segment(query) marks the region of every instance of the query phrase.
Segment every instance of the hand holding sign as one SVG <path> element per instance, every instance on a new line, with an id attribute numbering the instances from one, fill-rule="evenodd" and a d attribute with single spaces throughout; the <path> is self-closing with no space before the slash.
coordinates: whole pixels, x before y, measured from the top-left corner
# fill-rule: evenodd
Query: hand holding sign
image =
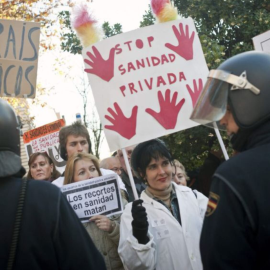
<path id="1" fill-rule="evenodd" d="M 101 230 L 111 233 L 113 231 L 115 223 L 112 221 L 107 217 L 103 215 L 97 215 L 90 218 L 90 221 L 95 222 L 96 226 Z"/>
<path id="2" fill-rule="evenodd" d="M 114 64 L 115 48 L 111 48 L 108 60 L 104 60 L 101 55 L 99 51 L 97 50 L 95 46 L 92 47 L 93 51 L 93 55 L 91 52 L 87 52 L 87 56 L 92 60 L 84 59 L 84 62 L 88 64 L 91 68 L 92 69 L 85 69 L 85 72 L 92 74 L 93 74 L 99 77 L 103 80 L 109 82 L 114 76 Z"/>
<path id="3" fill-rule="evenodd" d="M 199 84 L 198 87 L 196 81 L 194 78 L 193 83 L 194 91 L 192 91 L 191 87 L 188 85 L 186 85 L 188 91 L 192 99 L 192 101 L 193 107 L 194 107 L 201 92 L 203 88 L 203 84 L 202 79 L 199 79 L 198 84 Z"/>
<path id="4" fill-rule="evenodd" d="M 140 199 L 138 200 L 133 201 L 131 211 L 133 219 L 131 223 L 132 227 L 133 235 L 138 241 L 141 244 L 145 244 L 149 242 L 149 239 L 147 235 L 148 231 L 149 224 L 148 222 L 146 210 L 144 206 L 142 205 L 143 201 L 143 200 Z"/>
<path id="5" fill-rule="evenodd" d="M 179 30 L 173 25 L 172 27 L 175 35 L 178 41 L 178 45 L 176 46 L 173 45 L 169 43 L 166 43 L 165 46 L 176 53 L 180 56 L 187 60 L 192 60 L 193 58 L 193 42 L 195 34 L 195 32 L 193 31 L 190 38 L 189 37 L 189 27 L 190 26 L 186 25 L 186 35 L 184 32 L 182 23 L 180 23 L 179 26 Z"/>
<path id="6" fill-rule="evenodd" d="M 160 108 L 160 112 L 158 113 L 149 108 L 145 110 L 148 113 L 152 116 L 166 129 L 174 129 L 176 125 L 178 115 L 186 99 L 182 99 L 177 105 L 176 102 L 178 94 L 177 92 L 174 92 L 172 99 L 172 101 L 170 101 L 170 92 L 171 92 L 168 88 L 165 93 L 165 99 L 164 99 L 160 90 L 158 93 L 158 97 Z"/>
<path id="7" fill-rule="evenodd" d="M 111 125 L 105 125 L 105 128 L 108 129 L 115 131 L 125 138 L 127 139 L 131 139 L 136 133 L 136 122 L 137 116 L 138 106 L 134 106 L 132 110 L 132 113 L 130 118 L 125 117 L 125 116 L 122 111 L 118 104 L 116 102 L 114 103 L 115 111 L 114 111 L 110 108 L 107 109 L 108 111 L 112 116 L 112 117 L 105 115 L 105 118 L 113 124 Z"/>

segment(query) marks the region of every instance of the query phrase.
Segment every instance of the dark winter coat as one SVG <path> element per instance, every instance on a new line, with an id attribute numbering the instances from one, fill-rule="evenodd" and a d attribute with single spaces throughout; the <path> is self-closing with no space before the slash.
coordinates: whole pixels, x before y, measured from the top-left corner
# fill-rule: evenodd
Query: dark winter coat
<path id="1" fill-rule="evenodd" d="M 29 180 L 26 193 L 25 206 L 23 212 L 22 223 L 17 252 L 13 269 L 42 269 L 46 270 L 63 269 L 88 269 L 105 269 L 105 265 L 102 257 L 95 247 L 82 224 L 80 222 L 75 213 L 59 189 L 50 183 L 43 181 Z M 10 177 L 0 179 L 0 207 L 1 211 L 0 234 L 0 269 L 6 269 L 10 247 L 19 194 L 22 182 L 21 178 Z"/>
<path id="2" fill-rule="evenodd" d="M 269 201 L 270 197 L 270 123 L 266 123 L 251 134 L 246 145 L 246 150 L 225 162 L 218 168 L 214 175 L 210 192 L 208 207 L 203 227 L 200 246 L 203 264 L 205 270 L 211 269 L 243 269 L 247 270 L 252 269 L 256 270 L 265 269 L 270 269 L 270 205 Z"/>

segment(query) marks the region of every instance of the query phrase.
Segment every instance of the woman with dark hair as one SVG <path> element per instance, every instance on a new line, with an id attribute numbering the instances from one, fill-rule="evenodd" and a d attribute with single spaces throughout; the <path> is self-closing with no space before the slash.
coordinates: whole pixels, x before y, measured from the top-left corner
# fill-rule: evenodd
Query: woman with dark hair
<path id="1" fill-rule="evenodd" d="M 28 179 L 43 180 L 51 182 L 61 176 L 60 172 L 56 169 L 55 165 L 49 155 L 45 152 L 36 152 L 31 155 L 28 162 L 29 168 L 28 174 L 27 174 L 26 178 Z"/>
<path id="2" fill-rule="evenodd" d="M 122 215 L 121 220 L 119 251 L 120 256 L 126 269 L 151 269 L 162 270 L 167 269 L 174 270 L 178 269 L 191 270 L 201 270 L 202 266 L 199 248 L 199 241 L 203 219 L 207 205 L 207 198 L 201 194 L 199 196 L 195 195 L 191 189 L 185 186 L 176 185 L 172 180 L 173 166 L 173 159 L 171 155 L 163 141 L 156 139 L 139 144 L 133 151 L 131 159 L 131 164 L 134 171 L 145 181 L 147 185 L 146 190 L 142 192 L 140 200 L 135 201 L 127 205 Z"/>

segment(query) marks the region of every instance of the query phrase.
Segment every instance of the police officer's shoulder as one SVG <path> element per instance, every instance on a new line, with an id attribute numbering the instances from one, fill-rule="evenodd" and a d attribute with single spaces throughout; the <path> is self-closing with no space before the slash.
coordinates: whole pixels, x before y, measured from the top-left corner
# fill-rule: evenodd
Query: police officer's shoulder
<path id="1" fill-rule="evenodd" d="M 46 196 L 51 196 L 49 197 L 55 196 L 59 196 L 59 195 L 61 192 L 59 188 L 58 187 L 54 185 L 49 182 L 40 180 L 28 180 L 28 187 L 30 190 L 30 192 L 38 192 L 39 194 L 43 194 Z"/>
<path id="2" fill-rule="evenodd" d="M 224 174 L 226 175 L 228 171 L 229 170 L 233 170 L 237 168 L 241 162 L 243 153 L 240 153 L 236 155 L 231 157 L 220 165 L 217 169 L 215 173 L 216 174 L 218 173 L 224 175 Z"/>
<path id="3" fill-rule="evenodd" d="M 222 181 L 227 185 L 237 187 L 242 190 L 248 183 L 253 185 L 254 179 L 254 172 L 249 169 L 252 168 L 257 164 L 262 163 L 258 159 L 254 160 L 255 155 L 257 158 L 258 156 L 256 153 L 260 152 L 259 148 L 255 148 L 240 153 L 226 161 L 221 164 L 218 168 L 214 174 L 214 182 L 218 179 Z"/>

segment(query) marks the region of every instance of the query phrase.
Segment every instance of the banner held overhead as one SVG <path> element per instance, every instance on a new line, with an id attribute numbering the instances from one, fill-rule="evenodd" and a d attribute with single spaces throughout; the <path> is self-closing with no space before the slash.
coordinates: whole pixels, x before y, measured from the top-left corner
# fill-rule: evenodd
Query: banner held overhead
<path id="1" fill-rule="evenodd" d="M 197 33 L 192 19 L 188 18 L 146 27 L 112 37 L 88 47 L 83 50 L 83 54 L 85 65 L 85 71 L 87 72 L 99 114 L 110 149 L 112 151 L 175 132 L 198 125 L 189 119 L 190 115 L 200 93 L 207 76 L 208 70 Z"/>

